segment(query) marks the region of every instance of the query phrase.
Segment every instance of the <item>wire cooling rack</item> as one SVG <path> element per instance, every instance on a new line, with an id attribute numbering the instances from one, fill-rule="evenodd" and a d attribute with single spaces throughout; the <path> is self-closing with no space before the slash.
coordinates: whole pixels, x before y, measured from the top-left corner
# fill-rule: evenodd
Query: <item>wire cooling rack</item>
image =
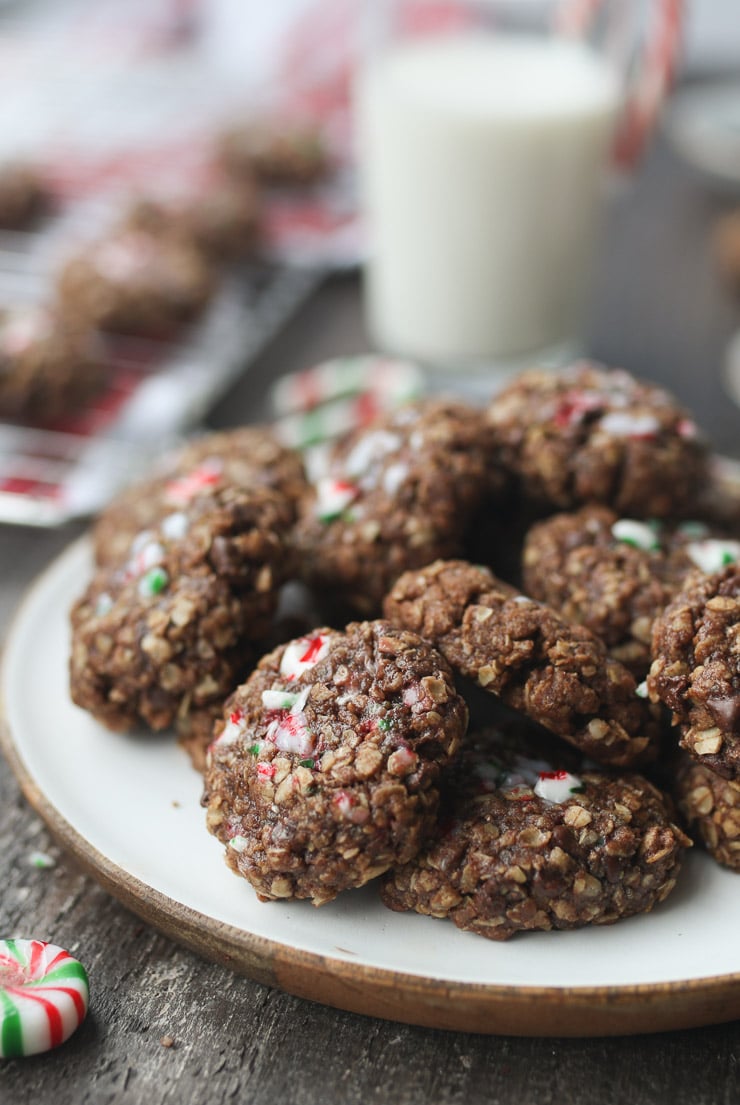
<path id="1" fill-rule="evenodd" d="M 245 369 L 323 279 L 318 269 L 254 263 L 233 269 L 223 276 L 216 294 L 201 320 L 173 342 L 158 342 L 123 336 L 106 338 L 110 375 L 105 389 L 72 415 L 42 423 L 0 422 L 0 522 L 52 527 L 97 509 L 123 484 L 136 476 L 179 435 L 194 425 Z M 40 296 L 46 274 L 38 263 L 36 235 L 0 234 L 0 293 L 4 301 L 31 302 Z"/>

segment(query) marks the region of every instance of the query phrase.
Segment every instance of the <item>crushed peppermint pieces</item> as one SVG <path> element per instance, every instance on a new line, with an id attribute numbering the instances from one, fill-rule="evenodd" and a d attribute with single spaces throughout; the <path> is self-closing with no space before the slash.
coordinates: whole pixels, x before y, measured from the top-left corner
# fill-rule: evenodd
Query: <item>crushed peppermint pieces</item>
<path id="1" fill-rule="evenodd" d="M 660 550 L 660 543 L 655 528 L 649 524 L 631 519 L 620 519 L 612 525 L 611 530 L 613 537 L 618 541 L 644 551 L 652 552 Z"/>
<path id="2" fill-rule="evenodd" d="M 317 496 L 315 507 L 315 512 L 320 521 L 327 523 L 338 520 L 359 495 L 359 488 L 354 484 L 344 480 L 325 477 L 319 480 L 316 486 Z"/>
<path id="3" fill-rule="evenodd" d="M 283 654 L 280 665 L 280 674 L 290 681 L 299 677 L 306 671 L 312 668 L 325 657 L 329 649 L 328 638 L 322 634 L 315 634 L 294 640 L 288 644 Z"/>
<path id="4" fill-rule="evenodd" d="M 39 851 L 32 851 L 28 857 L 28 861 L 31 866 L 40 870 L 49 869 L 56 866 L 56 861 L 49 854 Z"/>
<path id="5" fill-rule="evenodd" d="M 534 793 L 545 801 L 552 803 L 560 803 L 566 800 L 572 795 L 583 791 L 583 783 L 579 777 L 564 770 L 540 772 L 539 777 L 534 787 Z"/>
<path id="6" fill-rule="evenodd" d="M 660 430 L 660 423 L 653 415 L 636 415 L 621 411 L 612 411 L 600 419 L 599 426 L 603 431 L 617 437 L 623 437 L 638 440 L 649 440 L 655 438 Z"/>
<path id="7" fill-rule="evenodd" d="M 223 464 L 217 457 L 207 459 L 189 473 L 168 483 L 165 489 L 165 499 L 174 505 L 181 506 L 187 505 L 197 495 L 202 491 L 217 484 L 221 477 L 223 470 Z"/>
<path id="8" fill-rule="evenodd" d="M 149 571 L 140 579 L 138 586 L 139 594 L 143 597 L 153 597 L 163 592 L 167 587 L 169 583 L 169 576 L 166 570 L 160 566 L 156 566 Z"/>
<path id="9" fill-rule="evenodd" d="M 740 542 L 729 540 L 719 540 L 708 539 L 689 543 L 686 547 L 686 553 L 692 561 L 699 569 L 707 574 L 713 574 L 734 563 L 740 559 Z"/>

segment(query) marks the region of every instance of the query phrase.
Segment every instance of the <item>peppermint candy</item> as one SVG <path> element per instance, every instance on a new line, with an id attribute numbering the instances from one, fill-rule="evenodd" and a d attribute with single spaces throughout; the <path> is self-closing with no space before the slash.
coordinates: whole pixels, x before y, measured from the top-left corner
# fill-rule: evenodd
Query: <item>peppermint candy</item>
<path id="1" fill-rule="evenodd" d="M 611 530 L 613 537 L 618 541 L 647 552 L 659 551 L 660 545 L 655 528 L 651 525 L 630 519 L 620 519 L 612 525 Z"/>
<path id="2" fill-rule="evenodd" d="M 223 470 L 223 463 L 216 457 L 206 459 L 198 466 L 187 474 L 171 481 L 165 486 L 165 499 L 173 505 L 184 506 L 190 503 L 192 499 L 204 490 L 217 484 L 221 477 Z"/>
<path id="3" fill-rule="evenodd" d="M 357 497 L 360 489 L 354 484 L 347 481 L 328 477 L 320 478 L 316 485 L 317 495 L 315 506 L 315 514 L 322 522 L 327 523 L 338 519 Z"/>
<path id="4" fill-rule="evenodd" d="M 297 639 L 288 644 L 283 654 L 280 665 L 280 673 L 288 682 L 298 678 L 306 671 L 311 669 L 326 656 L 329 650 L 328 636 L 319 633 Z"/>
<path id="5" fill-rule="evenodd" d="M 352 794 L 340 789 L 332 799 L 332 803 L 342 817 L 356 824 L 362 824 L 366 823 L 369 817 L 369 810 L 363 805 L 359 804 L 356 797 Z"/>
<path id="6" fill-rule="evenodd" d="M 686 546 L 686 553 L 695 565 L 707 574 L 712 574 L 733 563 L 740 559 L 740 542 L 729 540 L 707 540 L 692 542 Z"/>
<path id="7" fill-rule="evenodd" d="M 579 777 L 564 770 L 540 772 L 539 777 L 534 787 L 534 793 L 545 801 L 555 804 L 565 801 L 575 793 L 583 791 L 583 783 Z"/>
<path id="8" fill-rule="evenodd" d="M 574 389 L 563 396 L 554 414 L 553 419 L 557 427 L 562 429 L 581 424 L 584 420 L 587 414 L 600 410 L 604 404 L 604 397 L 595 391 L 585 391 Z"/>
<path id="9" fill-rule="evenodd" d="M 138 588 L 139 594 L 143 597 L 153 597 L 159 594 L 165 590 L 169 583 L 169 576 L 166 570 L 160 566 L 153 568 L 142 577 L 138 584 Z"/>
<path id="10" fill-rule="evenodd" d="M 599 425 L 602 430 L 614 436 L 640 440 L 647 440 L 655 438 L 660 430 L 660 423 L 656 418 L 650 415 L 633 415 L 620 411 L 613 411 L 600 419 Z"/>
<path id="11" fill-rule="evenodd" d="M 85 968 L 66 951 L 55 945 L 37 940 L 10 939 L 0 941 L 0 1057 L 7 1058 L 38 1054 L 62 1044 L 78 1027 L 86 1016 L 89 1000 L 89 984 Z"/>
<path id="12" fill-rule="evenodd" d="M 307 726 L 305 715 L 303 711 L 311 688 L 307 687 L 298 694 L 291 694 L 275 689 L 263 692 L 262 699 L 268 711 L 268 724 L 264 739 L 283 751 L 307 757 L 313 752 L 315 741 Z M 282 701 L 288 701 L 288 706 L 270 705 Z M 259 770 L 262 765 L 258 765 L 258 775 Z"/>

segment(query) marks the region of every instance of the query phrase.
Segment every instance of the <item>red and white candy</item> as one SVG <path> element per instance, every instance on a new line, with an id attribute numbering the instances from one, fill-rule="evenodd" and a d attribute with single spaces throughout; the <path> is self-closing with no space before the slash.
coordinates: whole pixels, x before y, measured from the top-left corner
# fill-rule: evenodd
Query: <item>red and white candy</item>
<path id="1" fill-rule="evenodd" d="M 88 977 L 83 965 L 58 946 L 37 940 L 9 939 L 0 941 L 0 1057 L 7 1058 L 31 1055 L 49 1050 L 65 1042 L 84 1020 L 88 1009 L 89 995 Z"/>

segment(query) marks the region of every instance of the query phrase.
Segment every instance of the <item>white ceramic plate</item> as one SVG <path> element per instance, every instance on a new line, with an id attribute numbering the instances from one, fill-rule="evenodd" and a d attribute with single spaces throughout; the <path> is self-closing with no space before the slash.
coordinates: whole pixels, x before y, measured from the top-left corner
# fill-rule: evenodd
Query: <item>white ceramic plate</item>
<path id="1" fill-rule="evenodd" d="M 611 926 L 564 932 L 526 934 L 501 945 L 457 930 L 452 923 L 385 910 L 372 884 L 318 910 L 307 903 L 260 903 L 249 886 L 226 869 L 220 844 L 205 831 L 200 780 L 170 736 L 111 734 L 71 703 L 67 688 L 68 610 L 90 574 L 90 549 L 84 540 L 72 546 L 42 577 L 25 601 L 8 640 L 1 678 L 6 722 L 5 749 L 29 799 L 59 837 L 113 893 L 172 936 L 263 981 L 346 1008 L 442 1027 L 549 1034 L 647 1031 L 740 1017 L 740 943 L 737 939 L 740 878 L 696 852 L 690 856 L 673 895 L 652 913 Z"/>

